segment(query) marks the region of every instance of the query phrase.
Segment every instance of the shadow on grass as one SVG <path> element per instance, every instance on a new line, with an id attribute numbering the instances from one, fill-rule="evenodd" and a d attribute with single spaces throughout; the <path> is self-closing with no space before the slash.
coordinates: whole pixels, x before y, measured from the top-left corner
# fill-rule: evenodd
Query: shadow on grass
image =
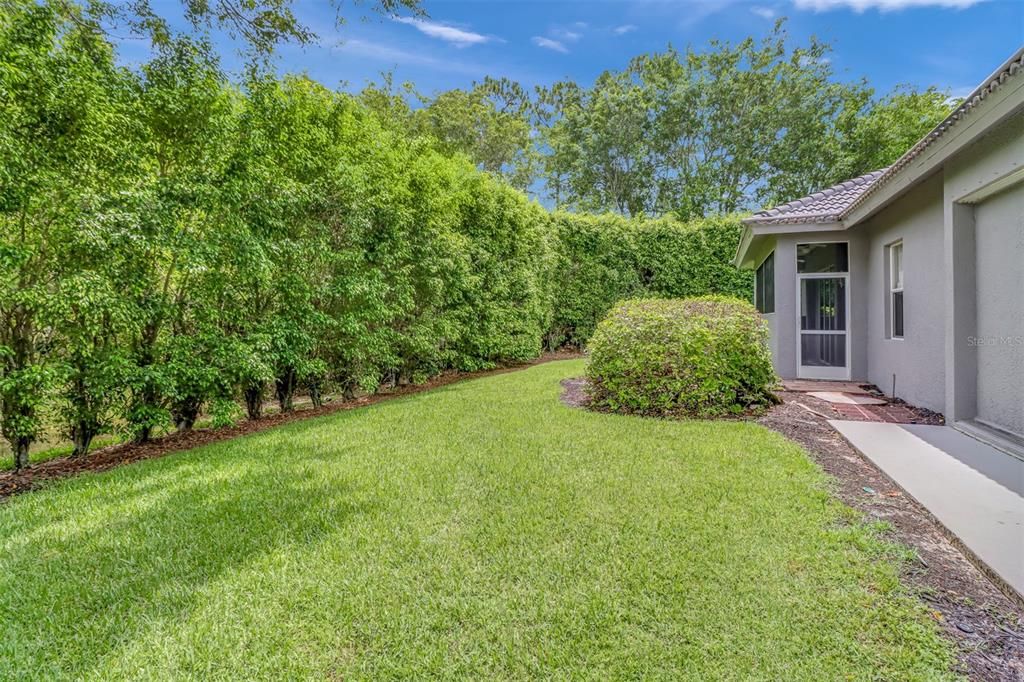
<path id="1" fill-rule="evenodd" d="M 182 459 L 169 473 L 179 476 L 171 483 L 158 487 L 144 484 L 151 471 L 104 481 L 106 501 L 88 500 L 89 485 L 63 494 L 98 516 L 73 523 L 52 513 L 66 510 L 21 509 L 23 522 L 6 523 L 0 514 L 0 531 L 14 533 L 0 540 L 15 551 L 0 561 L 0 618 L 5 634 L 0 645 L 0 677 L 79 675 L 131 642 L 155 621 L 186 618 L 201 602 L 203 586 L 289 546 L 299 550 L 318 544 L 376 506 L 347 483 L 326 480 L 306 466 L 284 467 L 265 462 L 242 469 L 237 458 L 228 456 L 208 464 Z"/>

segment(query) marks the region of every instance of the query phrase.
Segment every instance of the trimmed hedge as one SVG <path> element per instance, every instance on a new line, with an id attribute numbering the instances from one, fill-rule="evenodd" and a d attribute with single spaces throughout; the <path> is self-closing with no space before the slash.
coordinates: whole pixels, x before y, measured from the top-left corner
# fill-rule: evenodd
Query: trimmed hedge
<path id="1" fill-rule="evenodd" d="M 589 344 L 590 354 L 587 371 L 594 406 L 620 412 L 659 416 L 683 416 L 704 417 L 736 413 L 765 406 L 774 401 L 771 390 L 777 381 L 770 358 L 767 325 L 750 303 L 721 295 L 684 299 L 635 299 L 617 305 L 598 326 Z"/>
<path id="2" fill-rule="evenodd" d="M 719 293 L 751 300 L 753 288 L 752 273 L 736 269 L 732 262 L 742 229 L 739 216 L 716 217 L 684 222 L 669 217 L 656 219 L 628 218 L 613 214 L 591 215 L 559 212 L 552 215 L 558 254 L 553 320 L 545 343 L 550 349 L 563 345 L 584 346 L 597 325 L 617 301 L 639 297 L 681 298 Z"/>
<path id="3" fill-rule="evenodd" d="M 49 429 L 72 434 L 77 455 L 86 454 L 93 436 L 115 430 L 142 442 L 164 429 L 191 429 L 203 411 L 222 424 L 239 416 L 239 398 L 251 418 L 259 418 L 266 395 L 274 394 L 283 412 L 292 409 L 296 391 L 306 391 L 315 405 L 329 391 L 347 395 L 427 378 L 449 369 L 470 370 L 534 358 L 546 347 L 584 344 L 614 301 L 641 295 L 750 294 L 752 276 L 731 266 L 740 228 L 735 217 L 692 222 L 551 213 L 463 157 L 445 156 L 429 141 L 392 128 L 358 101 L 301 76 L 248 78 L 243 89 L 231 84 L 205 45 L 186 39 L 167 40 L 138 70 L 118 68 L 111 45 L 57 4 L 18 0 L 0 22 L 0 52 L 7 58 L 0 76 L 0 145 L 13 165 L 0 174 L 0 319 L 0 407 L 0 433 L 11 444 L 17 466 L 27 466 L 29 446 Z"/>

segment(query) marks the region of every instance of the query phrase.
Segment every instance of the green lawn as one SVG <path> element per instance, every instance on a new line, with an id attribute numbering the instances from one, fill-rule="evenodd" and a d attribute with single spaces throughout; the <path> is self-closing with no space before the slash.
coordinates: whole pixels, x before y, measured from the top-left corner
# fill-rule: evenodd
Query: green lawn
<path id="1" fill-rule="evenodd" d="M 827 494 L 825 478 L 796 445 L 754 424 L 730 422 L 674 422 L 593 414 L 559 404 L 559 379 L 583 373 L 582 361 L 566 361 L 468 382 L 70 481 L 0 504 L 0 679 L 283 679 L 498 678 L 880 680 L 946 678 L 952 651 L 896 578 L 900 555 Z"/>

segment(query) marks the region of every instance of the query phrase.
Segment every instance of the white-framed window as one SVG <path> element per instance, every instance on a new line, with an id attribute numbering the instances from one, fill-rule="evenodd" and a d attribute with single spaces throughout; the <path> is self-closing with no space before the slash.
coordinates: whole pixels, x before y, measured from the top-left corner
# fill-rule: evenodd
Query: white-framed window
<path id="1" fill-rule="evenodd" d="M 890 338 L 899 339 L 904 338 L 904 290 L 903 241 L 898 241 L 888 245 L 889 265 L 889 279 L 888 283 L 889 299 L 889 311 L 890 315 L 889 324 Z"/>

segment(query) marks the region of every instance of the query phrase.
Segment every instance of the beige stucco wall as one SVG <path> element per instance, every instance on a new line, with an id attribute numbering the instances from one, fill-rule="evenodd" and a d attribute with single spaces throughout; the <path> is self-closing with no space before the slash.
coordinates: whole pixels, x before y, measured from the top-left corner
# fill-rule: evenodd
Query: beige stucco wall
<path id="1" fill-rule="evenodd" d="M 945 406 L 945 303 L 944 299 L 943 180 L 940 172 L 919 185 L 857 229 L 865 236 L 866 278 L 854 292 L 866 301 L 866 329 L 862 338 L 867 350 L 867 379 L 887 393 L 891 392 L 895 377 L 895 395 L 913 404 L 942 412 Z M 903 240 L 904 278 L 904 317 L 905 333 L 903 340 L 888 338 L 888 260 L 886 247 L 899 240 Z"/>

